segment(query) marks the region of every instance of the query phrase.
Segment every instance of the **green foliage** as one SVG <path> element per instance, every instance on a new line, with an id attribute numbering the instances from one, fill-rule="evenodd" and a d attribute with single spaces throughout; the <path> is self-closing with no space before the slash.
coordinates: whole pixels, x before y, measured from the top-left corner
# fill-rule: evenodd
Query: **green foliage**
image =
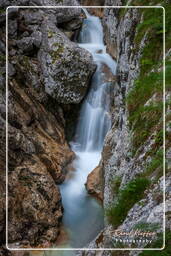
<path id="1" fill-rule="evenodd" d="M 147 165 L 145 171 L 140 175 L 143 177 L 148 177 L 152 175 L 152 174 L 155 175 L 154 183 L 158 181 L 158 180 L 163 174 L 163 149 L 159 149 L 158 151 L 157 149 L 157 152 L 152 152 L 153 154 L 153 156 L 151 160 Z M 153 151 L 153 149 L 151 150 Z"/>
<path id="2" fill-rule="evenodd" d="M 163 77 L 162 73 L 152 72 L 151 73 L 143 77 L 136 80 L 134 86 L 134 87 L 130 92 L 127 97 L 127 101 L 128 107 L 129 112 L 134 112 L 139 106 L 140 105 L 144 105 L 147 100 L 156 92 L 162 92 L 163 84 Z"/>
<path id="3" fill-rule="evenodd" d="M 134 230 L 138 230 L 136 229 L 143 231 L 148 231 L 152 232 L 155 231 L 160 228 L 160 225 L 157 223 L 149 223 L 141 222 L 137 224 L 133 227 Z"/>
<path id="4" fill-rule="evenodd" d="M 166 230 L 166 245 L 164 249 L 165 250 L 159 251 L 155 251 L 155 254 L 152 250 L 150 251 L 142 251 L 144 252 L 140 253 L 140 256 L 169 256 L 171 255 L 171 232 L 170 230 Z M 146 247 L 150 248 L 148 247 L 155 248 L 162 248 L 163 246 L 163 233 L 159 233 L 161 234 L 158 234 L 157 240 L 151 243 L 150 246 L 148 245 L 145 247 L 148 248 Z"/>
<path id="5" fill-rule="evenodd" d="M 5 8 L 0 8 L 0 14 L 6 13 L 5 12 Z"/>
<path id="6" fill-rule="evenodd" d="M 163 162 L 163 150 L 161 149 L 158 151 L 157 152 L 154 157 L 150 163 L 147 168 L 147 172 L 150 173 L 151 173 L 158 167 L 162 166 Z"/>
<path id="7" fill-rule="evenodd" d="M 118 194 L 120 185 L 121 185 L 121 182 L 122 180 L 120 176 L 116 176 L 113 180 L 111 185 L 112 187 L 112 191 L 116 196 Z"/>
<path id="8" fill-rule="evenodd" d="M 166 77 L 165 76 L 166 81 L 166 88 L 168 91 L 171 87 L 171 61 L 166 61 L 166 73 L 165 71 Z"/>
<path id="9" fill-rule="evenodd" d="M 162 128 L 159 132 L 158 130 L 157 136 L 156 134 L 155 142 L 158 146 L 162 146 L 163 142 L 163 130 Z"/>
<path id="10" fill-rule="evenodd" d="M 136 178 L 128 183 L 125 187 L 119 191 L 118 199 L 117 203 L 113 205 L 106 210 L 106 216 L 107 216 L 110 223 L 115 227 L 116 227 L 121 224 L 124 220 L 128 212 L 133 206 L 135 203 L 142 199 L 144 195 L 144 191 L 146 190 L 150 183 L 150 181 L 146 178 L 138 177 L 140 178 Z"/>
<path id="11" fill-rule="evenodd" d="M 136 45 L 138 48 L 141 41 L 145 34 L 146 32 L 147 34 L 147 42 L 143 50 L 143 53 L 140 61 L 141 71 L 141 75 L 146 74 L 152 69 L 152 67 L 158 63 L 158 61 L 162 54 L 163 36 L 163 9 L 159 8 L 143 8 L 145 9 L 141 9 L 141 10 L 143 17 L 143 22 L 140 23 L 137 27 L 137 33 L 134 41 Z M 161 49 L 160 51 L 158 50 Z"/>
<path id="12" fill-rule="evenodd" d="M 145 33 L 147 32 L 147 38 L 146 42 L 140 61 L 140 74 L 138 78 L 135 82 L 134 86 L 132 90 L 127 97 L 127 104 L 129 112 L 129 117 L 130 125 L 133 130 L 134 134 L 133 143 L 133 152 L 135 153 L 139 146 L 143 144 L 153 130 L 157 129 L 158 131 L 155 144 L 156 147 L 155 152 L 161 145 L 163 140 L 162 136 L 161 127 L 159 131 L 158 122 L 162 123 L 162 104 L 158 103 L 152 105 L 148 107 L 144 106 L 144 105 L 155 93 L 159 99 L 162 103 L 163 83 L 163 72 L 158 70 L 162 70 L 163 60 L 163 8 L 142 8 L 140 11 L 144 20 L 137 26 L 137 32 L 134 40 L 137 49 Z M 170 29 L 171 23 L 171 8 L 167 8 L 170 6 L 166 2 L 162 2 L 154 0 L 150 4 L 155 5 L 160 4 L 165 7 L 166 13 L 166 43 L 168 38 L 171 38 L 171 33 Z M 166 89 L 170 91 L 171 79 L 171 62 L 166 60 Z M 166 51 L 170 47 L 171 43 L 171 39 L 166 47 Z M 147 3 L 143 1 L 142 5 Z M 137 1 L 133 1 L 134 4 Z M 157 114 L 157 108 L 159 112 Z"/>
<path id="13" fill-rule="evenodd" d="M 3 62 L 4 63 L 6 59 L 6 56 L 1 54 L 0 57 L 0 62 Z"/>
<path id="14" fill-rule="evenodd" d="M 159 102 L 155 103 L 151 103 L 150 105 L 146 106 L 141 106 L 134 112 L 129 116 L 129 120 L 130 124 L 133 128 L 134 132 L 133 141 L 133 147 L 135 150 L 141 146 L 147 138 L 151 135 L 153 131 L 153 127 L 155 127 L 162 118 L 163 110 L 163 104 L 162 102 Z"/>
<path id="15" fill-rule="evenodd" d="M 58 60 L 60 59 L 64 51 L 64 47 L 63 46 L 58 44 L 59 43 L 55 43 L 52 45 L 56 48 L 50 52 L 51 58 L 52 58 L 52 62 L 53 64 Z"/>

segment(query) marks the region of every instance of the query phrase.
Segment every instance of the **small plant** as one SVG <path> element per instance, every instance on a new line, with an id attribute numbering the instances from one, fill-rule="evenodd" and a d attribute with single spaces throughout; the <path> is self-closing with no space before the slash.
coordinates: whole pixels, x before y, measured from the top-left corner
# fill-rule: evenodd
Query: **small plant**
<path id="1" fill-rule="evenodd" d="M 153 103 L 147 106 L 142 106 L 135 112 L 130 115 L 129 120 L 131 126 L 132 126 L 134 133 L 133 142 L 132 140 L 134 149 L 138 149 L 146 140 L 152 133 L 154 128 L 162 119 L 163 103 L 161 102 L 156 102 L 158 103 Z"/>
<path id="2" fill-rule="evenodd" d="M 112 190 L 115 195 L 118 195 L 119 190 L 121 183 L 122 180 L 120 176 L 116 176 L 113 180 L 111 186 L 112 186 Z"/>
<path id="3" fill-rule="evenodd" d="M 146 223 L 143 222 L 136 224 L 133 229 L 135 230 L 139 229 L 137 230 L 146 231 L 151 231 L 149 232 L 155 231 L 160 228 L 160 225 L 157 223 Z"/>
<path id="4" fill-rule="evenodd" d="M 157 152 L 151 161 L 147 166 L 146 171 L 145 169 L 144 175 L 147 176 L 151 175 L 155 170 L 159 168 L 162 169 L 163 165 L 163 150 L 161 149 L 158 151 Z"/>
<path id="5" fill-rule="evenodd" d="M 147 178 L 143 178 L 139 177 L 140 178 L 136 178 L 128 183 L 124 188 L 120 190 L 118 196 L 118 200 L 116 204 L 112 205 L 106 210 L 106 214 L 110 223 L 115 227 L 116 227 L 121 224 L 124 220 L 128 212 L 133 206 L 135 203 L 142 199 L 144 195 L 144 191 L 146 190 L 150 183 L 150 182 Z"/>

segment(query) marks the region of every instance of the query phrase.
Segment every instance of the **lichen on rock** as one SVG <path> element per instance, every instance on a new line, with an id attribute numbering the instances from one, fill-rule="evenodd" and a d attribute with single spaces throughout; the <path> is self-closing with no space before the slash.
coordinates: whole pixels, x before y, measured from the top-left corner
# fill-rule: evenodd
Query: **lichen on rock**
<path id="1" fill-rule="evenodd" d="M 43 81 L 45 85 L 46 92 L 54 98 L 61 103 L 78 103 L 82 100 L 85 95 L 87 91 L 90 79 L 92 75 L 95 70 L 96 66 L 93 62 L 92 57 L 90 53 L 83 49 L 78 47 L 78 45 L 72 42 L 57 28 L 51 23 L 45 21 L 42 25 L 42 32 L 43 38 L 41 47 L 38 54 L 38 58 L 41 66 L 42 76 Z"/>

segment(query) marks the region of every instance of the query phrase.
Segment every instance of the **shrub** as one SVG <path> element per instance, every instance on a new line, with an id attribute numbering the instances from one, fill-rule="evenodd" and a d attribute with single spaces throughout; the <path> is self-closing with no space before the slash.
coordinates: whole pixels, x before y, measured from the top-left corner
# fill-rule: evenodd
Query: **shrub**
<path id="1" fill-rule="evenodd" d="M 155 231 L 160 228 L 160 225 L 157 223 L 149 223 L 141 222 L 137 224 L 136 224 L 133 229 L 135 230 L 139 229 L 137 230 L 146 231 L 151 231 L 149 232 Z"/>
<path id="2" fill-rule="evenodd" d="M 149 164 L 148 164 L 144 173 L 145 176 L 149 176 L 151 174 L 158 168 L 161 168 L 159 169 L 163 170 L 163 150 L 161 150 L 157 151 L 157 152 Z"/>
<path id="3" fill-rule="evenodd" d="M 121 182 L 122 180 L 120 176 L 116 176 L 113 180 L 111 186 L 112 186 L 112 190 L 115 195 L 117 195 L 119 191 L 119 186 L 120 188 Z"/>
<path id="4" fill-rule="evenodd" d="M 134 133 L 133 140 L 133 147 L 135 150 L 142 145 L 146 140 L 152 133 L 154 129 L 153 129 L 159 122 L 162 118 L 163 110 L 163 103 L 161 102 L 157 102 L 159 103 L 153 103 L 147 106 L 142 106 L 136 111 L 129 116 L 129 120 L 130 124 L 133 128 Z"/>
<path id="5" fill-rule="evenodd" d="M 121 224 L 124 220 L 128 212 L 133 206 L 134 204 L 143 198 L 144 194 L 144 192 L 148 186 L 149 186 L 150 182 L 147 178 L 139 177 L 140 178 L 136 178 L 128 183 L 125 187 L 119 191 L 118 199 L 117 203 L 113 205 L 106 210 L 106 216 L 107 216 L 110 223 L 115 227 L 116 227 Z"/>

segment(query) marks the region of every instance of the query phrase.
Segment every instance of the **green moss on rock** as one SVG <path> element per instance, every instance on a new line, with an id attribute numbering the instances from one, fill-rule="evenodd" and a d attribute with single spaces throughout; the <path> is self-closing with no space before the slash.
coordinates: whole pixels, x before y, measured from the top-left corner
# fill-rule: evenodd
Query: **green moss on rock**
<path id="1" fill-rule="evenodd" d="M 130 181 L 124 188 L 119 191 L 118 198 L 117 202 L 112 205 L 107 209 L 106 210 L 106 216 L 107 216 L 110 223 L 115 227 L 119 226 L 124 220 L 126 218 L 128 211 L 132 208 L 134 204 L 143 198 L 144 194 L 144 192 L 150 184 L 150 181 L 146 178 L 140 177 L 135 178 L 135 179 Z"/>

